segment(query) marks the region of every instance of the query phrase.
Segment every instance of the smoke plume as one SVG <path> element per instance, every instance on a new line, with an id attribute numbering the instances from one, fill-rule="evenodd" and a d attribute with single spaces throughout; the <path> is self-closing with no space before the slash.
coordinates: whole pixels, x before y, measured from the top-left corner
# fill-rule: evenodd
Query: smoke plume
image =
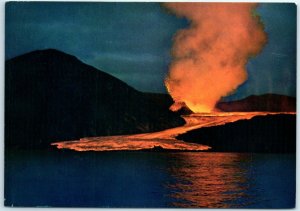
<path id="1" fill-rule="evenodd" d="M 165 6 L 172 12 L 178 16 L 187 18 L 190 22 L 190 27 L 179 31 L 175 36 L 172 51 L 173 60 L 170 66 L 169 74 L 165 80 L 165 84 L 175 103 L 170 109 L 173 110 L 178 110 L 184 102 L 193 112 L 212 112 L 216 103 L 223 97 L 233 93 L 235 89 L 247 79 L 246 64 L 249 58 L 259 53 L 266 42 L 267 38 L 259 18 L 255 11 L 257 4 L 253 3 L 166 3 Z"/>

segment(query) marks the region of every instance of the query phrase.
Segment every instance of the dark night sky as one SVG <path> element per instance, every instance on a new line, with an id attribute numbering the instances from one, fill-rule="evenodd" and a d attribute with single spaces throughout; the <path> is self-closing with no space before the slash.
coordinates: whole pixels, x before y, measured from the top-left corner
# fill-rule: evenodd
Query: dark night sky
<path id="1" fill-rule="evenodd" d="M 81 60 L 113 75 L 139 90 L 151 92 L 165 92 L 163 80 L 168 70 L 168 65 L 171 61 L 170 52 L 172 44 L 172 37 L 177 30 L 188 26 L 188 22 L 183 19 L 179 19 L 173 15 L 168 13 L 157 3 L 66 3 L 56 2 L 28 3 L 15 2 L 6 4 L 5 49 L 6 59 L 28 52 L 39 49 L 54 48 L 76 56 Z M 252 94 L 275 93 L 296 96 L 296 6 L 292 4 L 279 4 L 263 3 L 258 9 L 268 35 L 268 43 L 260 55 L 250 60 L 247 66 L 249 76 L 248 81 L 241 86 L 229 99 L 238 99 Z"/>

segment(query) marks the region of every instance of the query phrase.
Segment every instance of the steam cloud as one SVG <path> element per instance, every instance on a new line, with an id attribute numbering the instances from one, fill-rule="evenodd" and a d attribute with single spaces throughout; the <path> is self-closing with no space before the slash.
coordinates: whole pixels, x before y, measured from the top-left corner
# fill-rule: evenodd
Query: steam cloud
<path id="1" fill-rule="evenodd" d="M 181 17 L 187 18 L 190 22 L 190 27 L 179 31 L 175 36 L 172 50 L 173 62 L 171 63 L 169 73 L 165 80 L 165 84 L 168 90 L 175 102 L 170 109 L 174 111 L 180 109 L 185 103 L 193 112 L 212 112 L 216 104 L 222 97 L 232 93 L 247 79 L 246 64 L 249 58 L 259 53 L 268 39 L 263 29 L 263 25 L 255 11 L 257 4 L 253 3 L 166 3 L 165 6 L 172 12 Z"/>

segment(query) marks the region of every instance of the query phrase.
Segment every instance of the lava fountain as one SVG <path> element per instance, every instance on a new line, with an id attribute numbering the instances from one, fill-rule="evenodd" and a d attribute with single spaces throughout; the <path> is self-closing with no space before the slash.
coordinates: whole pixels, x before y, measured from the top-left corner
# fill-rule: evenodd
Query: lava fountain
<path id="1" fill-rule="evenodd" d="M 166 87 L 175 102 L 170 109 L 174 111 L 179 110 L 184 102 L 194 113 L 213 112 L 216 103 L 223 97 L 233 93 L 247 78 L 246 66 L 248 59 L 260 52 L 267 40 L 267 36 L 263 29 L 263 25 L 255 11 L 257 3 L 188 3 L 164 3 L 165 7 L 178 16 L 187 18 L 190 22 L 190 28 L 180 30 L 175 36 L 172 51 L 173 60 L 170 66 L 169 73 L 165 80 Z"/>

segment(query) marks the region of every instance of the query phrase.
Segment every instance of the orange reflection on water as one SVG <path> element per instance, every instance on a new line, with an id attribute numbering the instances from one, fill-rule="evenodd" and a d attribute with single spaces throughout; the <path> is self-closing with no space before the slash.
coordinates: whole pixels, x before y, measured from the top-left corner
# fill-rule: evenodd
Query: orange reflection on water
<path id="1" fill-rule="evenodd" d="M 170 196 L 175 199 L 174 206 L 176 207 L 219 208 L 239 207 L 244 205 L 249 202 L 246 192 L 248 185 L 246 174 L 247 173 L 245 169 L 241 168 L 240 164 L 241 159 L 245 159 L 245 155 L 234 153 L 177 153 L 180 162 L 175 166 L 169 169 L 171 174 L 175 180 L 174 184 L 168 184 L 169 189 L 173 192 Z M 244 201 L 238 204 L 234 204 L 234 201 L 240 198 Z"/>

